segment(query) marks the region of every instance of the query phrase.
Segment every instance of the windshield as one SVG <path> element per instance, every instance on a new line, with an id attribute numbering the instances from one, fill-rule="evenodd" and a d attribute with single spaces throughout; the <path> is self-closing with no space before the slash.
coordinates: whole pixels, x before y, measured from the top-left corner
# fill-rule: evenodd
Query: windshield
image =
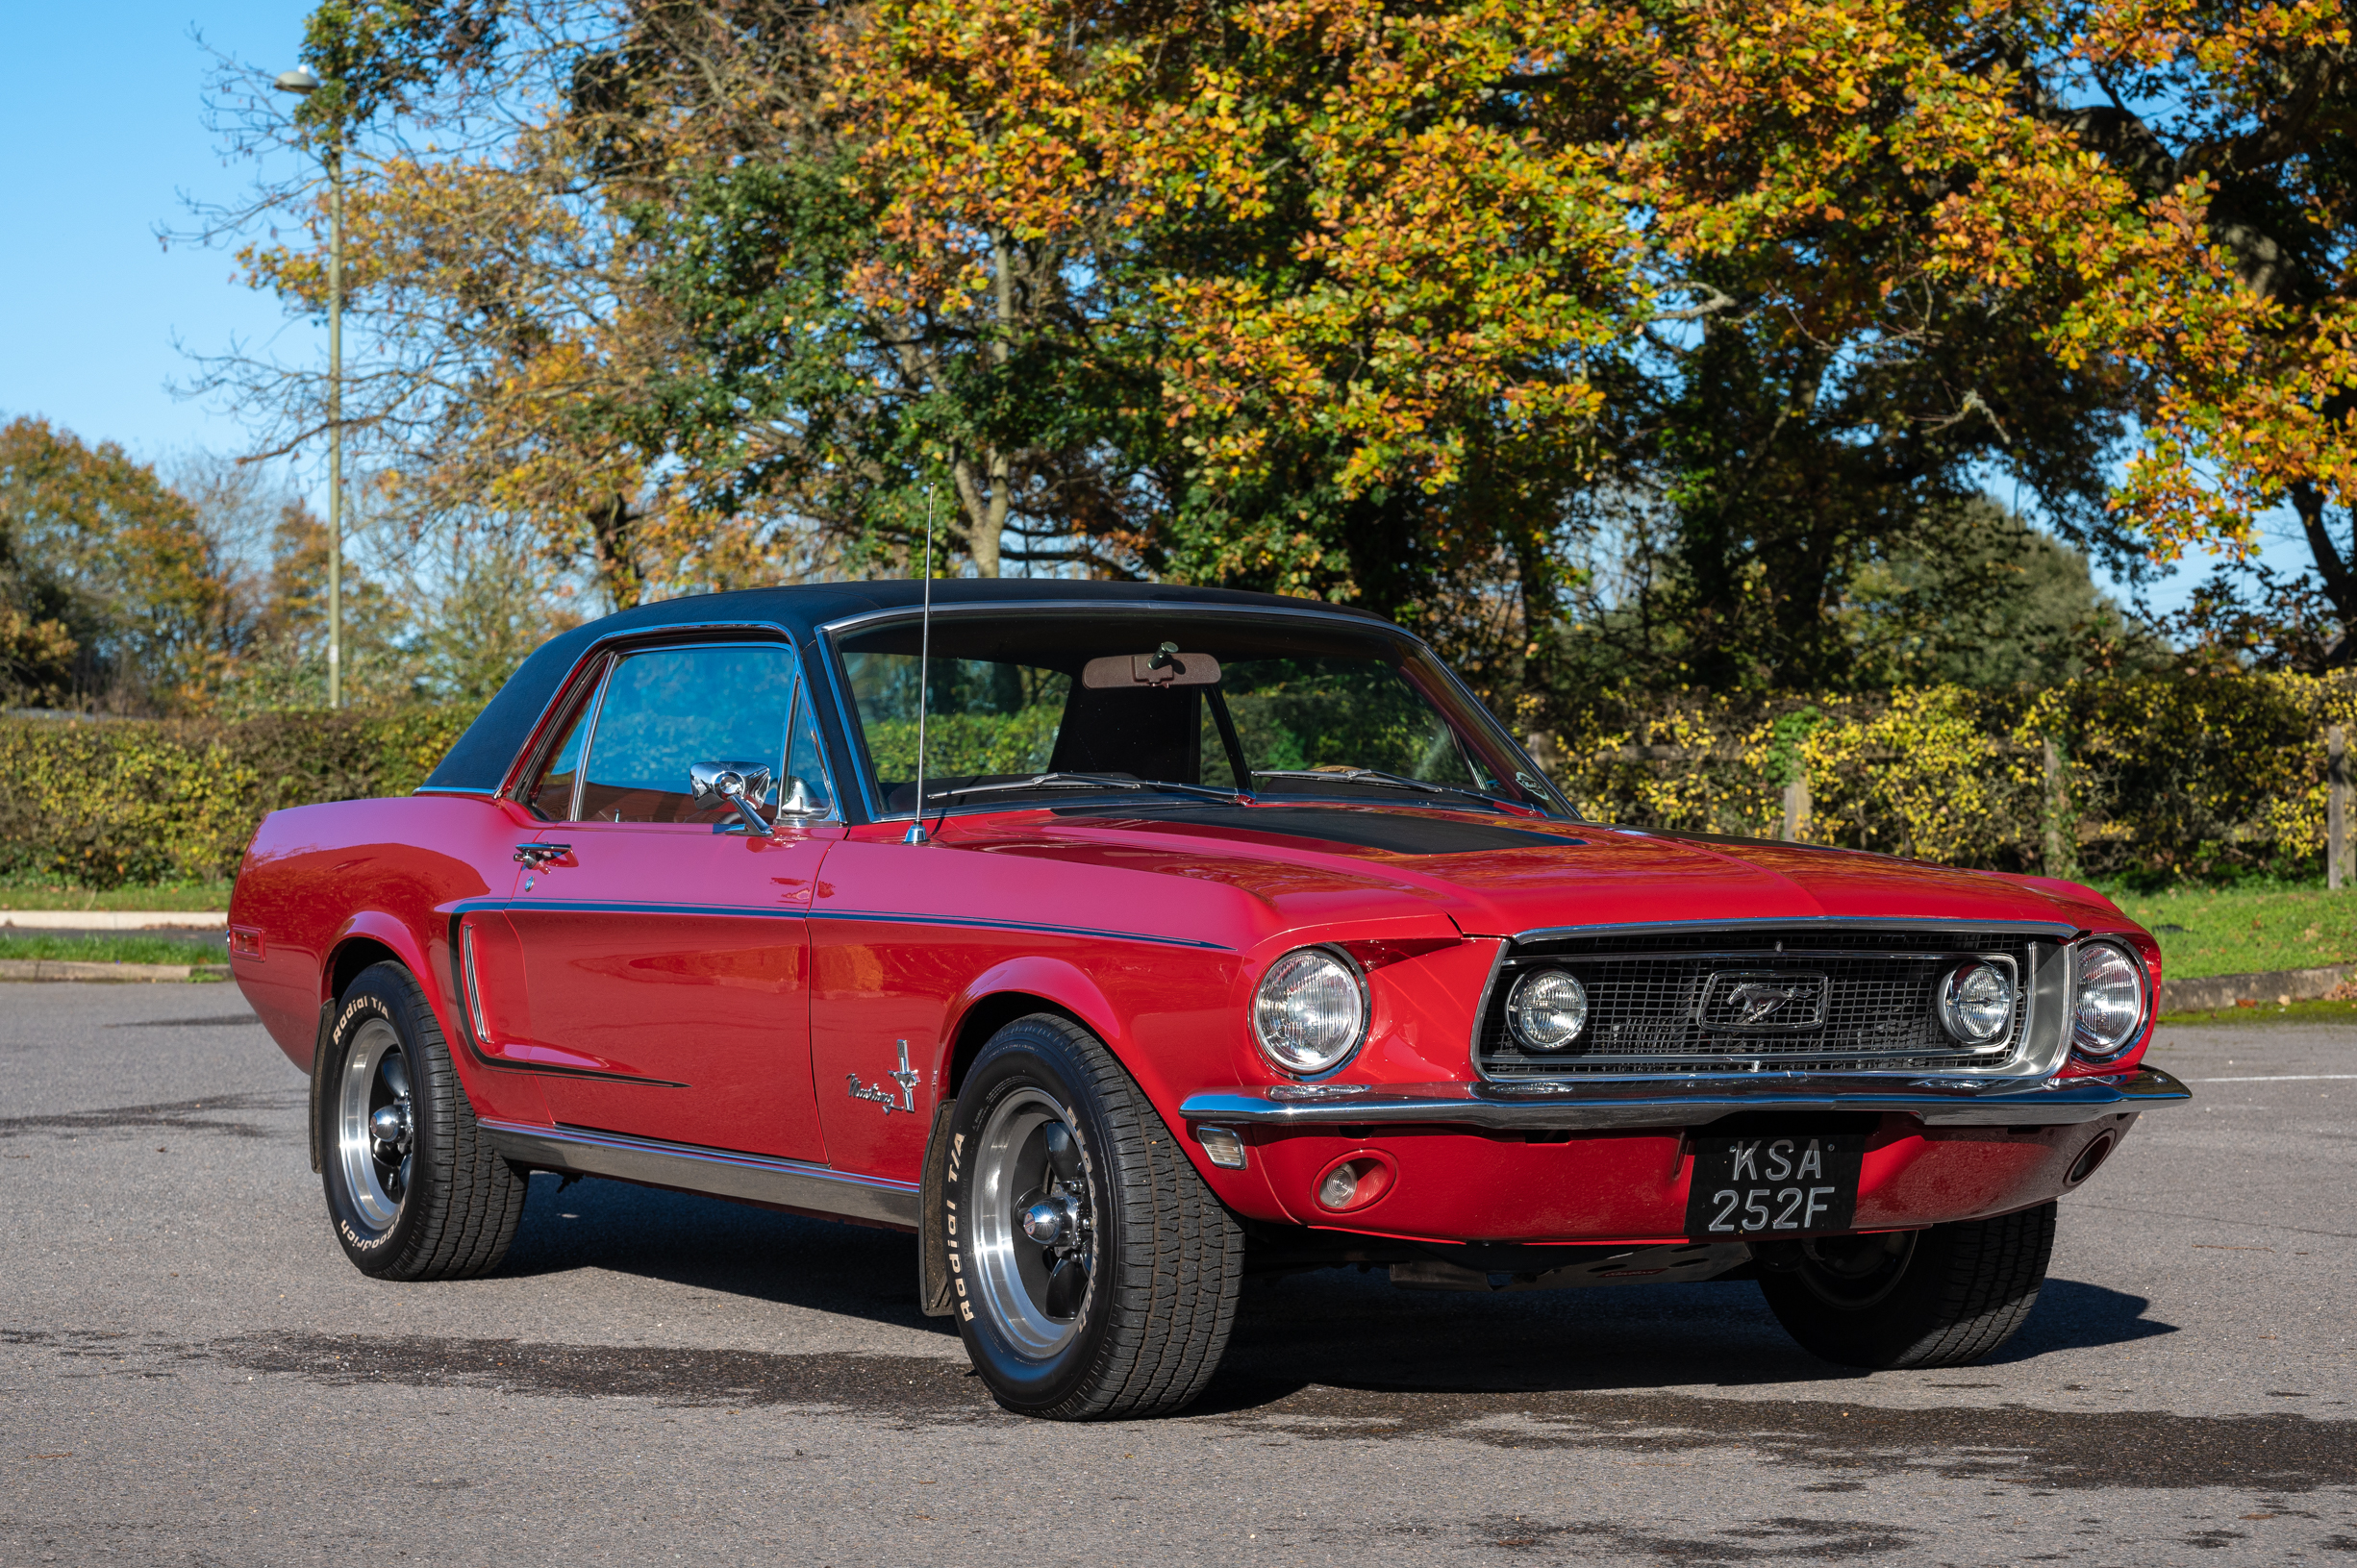
<path id="1" fill-rule="evenodd" d="M 925 724 L 926 809 L 1020 806 L 1091 798 L 1313 797 L 1570 814 L 1502 731 L 1420 650 L 1392 636 L 1204 611 L 1171 614 L 938 612 L 933 623 Z M 913 618 L 843 635 L 838 646 L 883 816 L 908 816 L 915 808 L 920 626 Z"/>

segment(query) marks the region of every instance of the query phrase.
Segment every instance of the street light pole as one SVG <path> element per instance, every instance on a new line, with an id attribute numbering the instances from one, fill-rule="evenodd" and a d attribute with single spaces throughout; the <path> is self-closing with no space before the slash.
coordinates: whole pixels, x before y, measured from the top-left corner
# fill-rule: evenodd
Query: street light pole
<path id="1" fill-rule="evenodd" d="M 329 307 L 329 352 L 328 424 L 330 433 L 328 519 L 328 585 L 327 701 L 331 710 L 341 707 L 340 656 L 340 564 L 342 522 L 342 440 L 340 408 L 342 366 L 340 339 L 342 189 L 340 138 L 331 138 L 323 159 L 330 185 Z M 320 80 L 305 67 L 283 73 L 275 81 L 280 89 L 307 96 L 320 87 Z"/>

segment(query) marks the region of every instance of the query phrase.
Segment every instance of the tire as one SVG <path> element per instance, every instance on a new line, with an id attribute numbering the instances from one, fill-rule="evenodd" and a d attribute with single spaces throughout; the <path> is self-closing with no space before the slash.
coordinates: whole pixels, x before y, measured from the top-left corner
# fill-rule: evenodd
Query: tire
<path id="1" fill-rule="evenodd" d="M 492 1151 L 479 1130 L 438 1023 L 411 973 L 396 963 L 374 964 L 355 979 L 339 1000 L 326 1049 L 313 1072 L 329 1074 L 315 1096 L 322 1177 L 331 1223 L 346 1255 L 363 1273 L 381 1279 L 414 1281 L 468 1279 L 487 1273 L 503 1261 L 523 1210 L 529 1182 Z"/>
<path id="2" fill-rule="evenodd" d="M 1803 1348 L 1836 1364 L 1873 1369 L 1934 1368 L 1966 1364 L 1991 1354 L 2019 1330 L 2034 1309 L 2049 1262 L 2056 1223 L 2056 1204 L 1987 1220 L 1945 1225 L 1893 1236 L 1846 1237 L 1804 1244 L 1801 1257 L 1787 1269 L 1763 1268 L 1759 1283 L 1778 1320 Z"/>
<path id="3" fill-rule="evenodd" d="M 956 1322 L 973 1363 L 1001 1405 L 1016 1412 L 1067 1420 L 1153 1416 L 1181 1409 L 1201 1394 L 1224 1354 L 1234 1322 L 1243 1268 L 1243 1233 L 1188 1159 L 1168 1127 L 1103 1043 L 1059 1015 L 1036 1014 L 1007 1024 L 985 1046 L 960 1089 L 949 1126 L 948 1166 L 940 1200 Z"/>

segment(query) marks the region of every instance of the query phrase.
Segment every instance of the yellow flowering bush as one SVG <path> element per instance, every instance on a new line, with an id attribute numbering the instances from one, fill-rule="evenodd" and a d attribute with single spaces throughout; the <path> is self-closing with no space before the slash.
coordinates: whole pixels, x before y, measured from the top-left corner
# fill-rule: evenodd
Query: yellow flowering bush
<path id="1" fill-rule="evenodd" d="M 2344 724 L 2357 740 L 2357 683 L 2292 675 L 2087 677 L 2046 689 L 1930 686 L 1871 697 L 1789 696 L 1765 702 L 1695 692 L 1598 703 L 1553 736 L 1556 778 L 1585 815 L 1643 826 L 1772 837 L 1784 831 L 1788 782 L 1807 787 L 1801 838 L 1958 864 L 2066 874 L 2202 876 L 2241 867 L 2294 867 L 2321 856 L 2328 797 L 2327 727 Z"/>

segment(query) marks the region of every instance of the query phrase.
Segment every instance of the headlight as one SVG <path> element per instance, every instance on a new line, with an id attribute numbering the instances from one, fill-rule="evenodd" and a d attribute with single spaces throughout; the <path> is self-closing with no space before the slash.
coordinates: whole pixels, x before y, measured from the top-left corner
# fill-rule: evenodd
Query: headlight
<path id="1" fill-rule="evenodd" d="M 1358 969 L 1343 957 L 1324 948 L 1305 948 L 1287 954 L 1272 965 L 1256 989 L 1252 1014 L 1253 1033 L 1264 1055 L 1282 1071 L 1299 1076 L 1314 1076 L 1341 1064 L 1359 1046 L 1367 1026 L 1367 998 Z"/>
<path id="2" fill-rule="evenodd" d="M 1563 1048 L 1578 1036 L 1587 1021 L 1589 1006 L 1584 988 L 1572 975 L 1557 968 L 1531 972 L 1519 978 L 1509 992 L 1506 1008 L 1509 1025 L 1517 1041 L 1535 1050 L 1549 1051 Z"/>
<path id="3" fill-rule="evenodd" d="M 2073 1048 L 2084 1056 L 2101 1058 L 2117 1055 L 2135 1039 L 2144 1017 L 2144 983 L 2142 967 L 2124 948 L 2110 941 L 2092 941 L 2081 945 L 2076 955 L 2073 1015 Z"/>
<path id="4" fill-rule="evenodd" d="M 1969 962 L 1950 971 L 1939 983 L 1938 1008 L 1942 1025 L 1953 1038 L 1969 1045 L 1987 1044 L 2000 1036 L 2011 1023 L 2015 998 L 2013 983 L 1999 968 L 1987 962 Z"/>

